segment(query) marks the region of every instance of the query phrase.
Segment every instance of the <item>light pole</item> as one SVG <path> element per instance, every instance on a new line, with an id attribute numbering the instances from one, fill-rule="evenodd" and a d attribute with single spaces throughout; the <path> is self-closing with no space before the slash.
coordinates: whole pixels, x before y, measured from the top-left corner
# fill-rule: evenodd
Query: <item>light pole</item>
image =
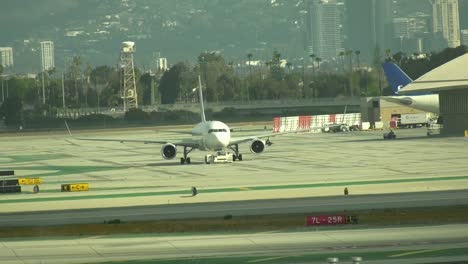
<path id="1" fill-rule="evenodd" d="M 45 92 L 44 77 L 44 70 L 42 73 L 42 96 L 43 100 L 41 101 L 43 101 L 43 105 L 45 105 Z"/>
<path id="2" fill-rule="evenodd" d="M 62 97 L 63 109 L 65 109 L 65 95 L 64 80 L 64 74 L 62 71 Z"/>

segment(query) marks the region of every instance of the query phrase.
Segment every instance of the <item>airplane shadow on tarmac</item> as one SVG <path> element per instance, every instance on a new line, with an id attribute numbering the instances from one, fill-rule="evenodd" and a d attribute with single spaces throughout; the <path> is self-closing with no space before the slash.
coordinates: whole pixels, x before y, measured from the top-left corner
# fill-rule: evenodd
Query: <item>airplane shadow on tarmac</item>
<path id="1" fill-rule="evenodd" d="M 153 163 L 149 163 L 144 165 L 144 166 L 161 167 L 165 167 L 180 166 L 184 166 L 199 165 L 203 165 L 206 163 L 202 162 L 191 162 L 191 164 L 180 164 L 180 163 L 176 161 L 174 162 L 169 162 Z M 206 165 L 208 165 L 207 163 Z"/>

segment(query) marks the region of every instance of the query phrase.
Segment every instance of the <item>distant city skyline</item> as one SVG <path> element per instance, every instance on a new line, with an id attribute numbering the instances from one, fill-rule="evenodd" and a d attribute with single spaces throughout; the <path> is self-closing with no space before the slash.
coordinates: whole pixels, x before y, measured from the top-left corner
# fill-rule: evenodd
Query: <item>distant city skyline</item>
<path id="1" fill-rule="evenodd" d="M 67 71 L 74 56 L 80 56 L 84 62 L 93 66 L 104 65 L 117 65 L 119 44 L 123 41 L 135 41 L 140 49 L 135 55 L 135 62 L 141 69 L 155 69 L 160 60 L 153 60 L 152 52 L 160 52 L 171 64 L 181 61 L 196 62 L 198 54 L 205 51 L 216 51 L 221 53 L 226 60 L 237 65 L 244 65 L 247 53 L 252 53 L 255 60 L 263 63 L 271 59 L 274 51 L 280 51 L 282 58 L 296 64 L 313 54 L 325 60 L 335 61 L 339 53 L 345 50 L 360 51 L 362 64 L 371 64 L 379 52 L 383 57 L 386 52 L 423 53 L 440 50 L 449 46 L 449 34 L 442 30 L 434 31 L 433 10 L 431 2 L 427 0 L 333 0 L 326 1 L 305 0 L 294 3 L 288 0 L 229 0 L 213 3 L 208 0 L 185 0 L 178 4 L 167 1 L 138 0 L 114 4 L 110 1 L 87 0 L 73 2 L 54 0 L 48 0 L 40 3 L 29 0 L 25 0 L 34 12 L 25 9 L 24 5 L 13 1 L 5 3 L 0 11 L 0 22 L 13 25 L 3 29 L 0 35 L 0 46 L 14 48 L 14 66 L 10 68 L 10 72 L 36 73 L 43 69 L 41 41 L 48 40 L 54 42 L 53 65 L 60 71 Z M 468 30 L 468 0 L 458 0 L 459 24 L 458 32 L 460 44 L 466 44 L 462 39 L 463 30 Z M 452 41 L 450 46 L 456 46 L 457 42 Z M 314 1 L 316 8 L 310 9 Z"/>

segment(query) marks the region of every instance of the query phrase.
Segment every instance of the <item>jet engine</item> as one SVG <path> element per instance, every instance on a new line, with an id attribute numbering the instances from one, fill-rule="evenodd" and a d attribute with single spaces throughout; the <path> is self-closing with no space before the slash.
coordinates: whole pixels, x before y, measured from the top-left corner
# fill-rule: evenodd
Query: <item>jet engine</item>
<path id="1" fill-rule="evenodd" d="M 250 146 L 250 151 L 253 153 L 258 154 L 263 152 L 265 148 L 265 143 L 264 141 L 259 139 L 254 139 L 256 140 L 251 141 Z"/>
<path id="2" fill-rule="evenodd" d="M 161 148 L 161 155 L 164 159 L 169 160 L 175 158 L 177 153 L 177 149 L 175 145 L 170 143 L 166 143 L 168 144 L 164 144 Z"/>

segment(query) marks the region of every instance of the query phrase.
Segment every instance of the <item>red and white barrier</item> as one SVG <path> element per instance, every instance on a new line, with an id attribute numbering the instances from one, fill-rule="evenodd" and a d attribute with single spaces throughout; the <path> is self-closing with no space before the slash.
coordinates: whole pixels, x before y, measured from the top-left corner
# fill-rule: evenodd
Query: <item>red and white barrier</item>
<path id="1" fill-rule="evenodd" d="M 273 121 L 273 133 L 284 132 L 299 131 L 303 130 L 320 131 L 322 127 L 326 124 L 335 123 L 342 123 L 346 124 L 350 126 L 355 125 L 361 126 L 361 113 L 350 113 L 348 114 L 338 114 L 324 115 L 304 116 L 282 117 L 275 117 Z"/>

